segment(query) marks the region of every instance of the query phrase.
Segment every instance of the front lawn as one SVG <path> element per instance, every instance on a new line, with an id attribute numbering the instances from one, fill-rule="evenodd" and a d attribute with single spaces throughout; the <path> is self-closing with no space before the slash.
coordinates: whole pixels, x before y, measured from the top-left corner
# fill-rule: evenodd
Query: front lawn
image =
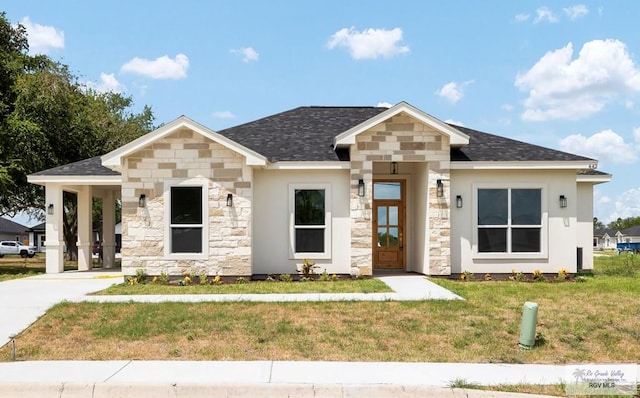
<path id="1" fill-rule="evenodd" d="M 640 339 L 640 279 L 633 270 L 613 272 L 598 262 L 598 272 L 583 283 L 526 283 L 510 281 L 466 282 L 436 279 L 438 283 L 464 297 L 467 301 L 271 303 L 236 302 L 222 303 L 159 303 L 149 304 L 127 303 L 100 304 L 96 303 L 61 303 L 16 338 L 18 360 L 112 359 L 271 360 L 482 362 L 505 363 L 640 362 L 637 344 Z M 522 306 L 526 300 L 540 304 L 537 329 L 539 345 L 531 351 L 517 348 L 520 329 Z M 0 351 L 0 360 L 10 360 L 10 347 L 3 347 Z"/>
<path id="2" fill-rule="evenodd" d="M 177 294 L 280 294 L 303 293 L 367 293 L 394 292 L 388 286 L 379 280 L 362 278 L 364 279 L 342 279 L 335 281 L 309 281 L 305 282 L 255 281 L 244 283 L 212 284 L 201 285 L 196 283 L 185 286 L 161 284 L 157 283 L 133 284 L 118 284 L 96 293 L 98 295 L 154 295 Z"/>

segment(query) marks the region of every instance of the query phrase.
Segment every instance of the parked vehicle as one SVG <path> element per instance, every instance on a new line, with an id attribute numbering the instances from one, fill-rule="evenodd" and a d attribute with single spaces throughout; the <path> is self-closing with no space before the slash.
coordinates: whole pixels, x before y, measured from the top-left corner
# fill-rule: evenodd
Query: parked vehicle
<path id="1" fill-rule="evenodd" d="M 618 253 L 625 252 L 640 253 L 640 242 L 626 242 L 624 243 L 617 243 L 617 249 Z"/>
<path id="2" fill-rule="evenodd" d="M 31 258 L 35 255 L 36 251 L 36 247 L 24 246 L 21 242 L 17 241 L 0 241 L 0 258 L 6 255 L 19 255 L 23 258 Z"/>

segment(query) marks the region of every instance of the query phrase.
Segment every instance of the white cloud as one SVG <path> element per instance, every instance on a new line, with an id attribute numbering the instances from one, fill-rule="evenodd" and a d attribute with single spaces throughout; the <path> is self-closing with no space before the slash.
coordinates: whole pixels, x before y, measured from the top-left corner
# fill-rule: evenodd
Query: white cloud
<path id="1" fill-rule="evenodd" d="M 378 103 L 377 103 L 376 107 L 381 107 L 390 108 L 395 105 L 388 102 L 380 102 Z"/>
<path id="2" fill-rule="evenodd" d="M 637 144 L 640 144 L 640 127 L 635 127 L 633 131 L 634 139 Z"/>
<path id="3" fill-rule="evenodd" d="M 450 82 L 446 84 L 440 89 L 435 92 L 435 94 L 447 99 L 450 103 L 455 104 L 464 97 L 464 91 L 465 87 L 473 82 L 473 80 L 461 83 L 454 82 Z"/>
<path id="4" fill-rule="evenodd" d="M 624 142 L 624 138 L 616 133 L 612 129 L 607 129 L 594 134 L 592 136 L 586 137 L 580 134 L 571 135 L 566 137 L 560 141 L 560 148 L 564 151 L 576 153 L 599 160 L 603 163 L 623 163 L 627 164 L 635 162 L 639 159 L 637 152 L 632 144 Z"/>
<path id="5" fill-rule="evenodd" d="M 594 40 L 584 44 L 576 59 L 573 59 L 573 46 L 571 42 L 562 48 L 547 52 L 532 68 L 516 77 L 515 86 L 529 95 L 525 102 L 525 110 L 521 118 L 530 121 L 542 121 L 554 119 L 568 119 L 575 120 L 589 116 L 602 110 L 605 105 L 624 92 L 640 92 L 640 70 L 636 66 L 623 42 L 616 40 Z"/>
<path id="6" fill-rule="evenodd" d="M 235 118 L 235 116 L 231 111 L 227 110 L 222 110 L 224 111 L 216 111 L 212 113 L 212 115 L 214 118 L 225 119 L 231 119 Z"/>
<path id="7" fill-rule="evenodd" d="M 536 16 L 533 22 L 538 23 L 546 21 L 550 23 L 554 23 L 558 22 L 558 19 L 556 15 L 547 7 L 541 7 L 537 9 L 536 10 Z"/>
<path id="8" fill-rule="evenodd" d="M 640 212 L 640 189 L 636 188 L 632 188 L 619 195 L 617 195 L 613 203 L 606 203 L 605 208 L 609 209 L 610 213 L 604 218 L 603 222 L 607 222 L 615 220 L 619 218 L 637 217 Z"/>
<path id="9" fill-rule="evenodd" d="M 446 123 L 451 124 L 464 127 L 465 126 L 462 122 L 452 119 L 447 119 L 443 121 Z"/>
<path id="10" fill-rule="evenodd" d="M 259 57 L 259 53 L 255 51 L 252 47 L 244 47 L 242 48 L 228 50 L 231 52 L 230 53 L 242 55 L 243 57 L 242 61 L 245 63 L 248 63 L 252 61 L 257 61 Z"/>
<path id="11" fill-rule="evenodd" d="M 64 32 L 58 30 L 52 26 L 41 25 L 37 23 L 32 22 L 29 17 L 25 16 L 20 22 L 26 29 L 30 55 L 31 54 L 47 54 L 50 49 L 60 49 L 64 48 Z"/>
<path id="12" fill-rule="evenodd" d="M 608 196 L 603 196 L 599 198 L 597 202 L 599 204 L 607 204 L 612 202 L 612 199 Z"/>
<path id="13" fill-rule="evenodd" d="M 338 47 L 343 47 L 348 49 L 353 59 L 375 59 L 380 57 L 389 58 L 399 54 L 409 53 L 409 47 L 400 45 L 403 35 L 402 29 L 396 28 L 390 30 L 369 28 L 361 32 L 352 27 L 348 29 L 343 28 L 332 35 L 327 43 L 327 48 L 332 49 Z"/>
<path id="14" fill-rule="evenodd" d="M 589 10 L 586 5 L 582 4 L 578 4 L 570 7 L 564 8 L 562 9 L 570 20 L 575 20 L 579 18 L 583 17 L 588 14 Z"/>
<path id="15" fill-rule="evenodd" d="M 189 65 L 189 60 L 187 56 L 183 54 L 177 54 L 175 58 L 173 59 L 165 55 L 154 60 L 150 60 L 136 57 L 124 64 L 121 68 L 121 73 L 129 73 L 136 74 L 156 79 L 181 79 L 186 78 Z"/>
<path id="16" fill-rule="evenodd" d="M 510 104 L 503 104 L 501 107 L 501 109 L 505 111 L 510 112 L 514 110 L 514 106 Z"/>
<path id="17" fill-rule="evenodd" d="M 521 13 L 519 14 L 518 14 L 514 17 L 516 22 L 521 23 L 519 22 L 524 22 L 530 19 L 530 14 Z"/>
<path id="18" fill-rule="evenodd" d="M 118 81 L 113 73 L 112 74 L 100 73 L 100 82 L 96 83 L 97 82 L 88 81 L 84 83 L 86 87 L 101 93 L 109 92 L 120 93 L 126 91 L 126 87 Z"/>

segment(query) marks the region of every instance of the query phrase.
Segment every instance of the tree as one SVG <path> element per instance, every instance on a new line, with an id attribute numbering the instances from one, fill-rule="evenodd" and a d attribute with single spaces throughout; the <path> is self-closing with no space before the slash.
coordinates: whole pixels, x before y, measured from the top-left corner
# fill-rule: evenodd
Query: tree
<path id="1" fill-rule="evenodd" d="M 132 99 L 117 93 L 100 93 L 85 87 L 66 65 L 52 60 L 45 56 L 29 56 L 25 31 L 22 26 L 13 27 L 2 13 L 0 17 L 0 128 L 0 158 L 5 162 L 0 164 L 0 214 L 12 214 L 29 209 L 44 207 L 44 190 L 40 187 L 27 183 L 27 174 L 104 154 L 152 130 L 153 116 L 151 109 L 146 105 L 140 113 L 131 112 Z M 74 194 L 65 194 L 64 236 L 69 253 L 74 256 L 76 251 L 75 242 L 77 223 Z"/>
<path id="2" fill-rule="evenodd" d="M 601 229 L 605 227 L 605 225 L 596 217 L 594 217 L 593 220 L 593 224 L 595 229 Z"/>
<path id="3" fill-rule="evenodd" d="M 607 226 L 608 228 L 618 230 L 622 230 L 635 226 L 640 225 L 640 216 L 638 217 L 629 217 L 624 219 L 620 218 L 619 218 L 614 221 L 610 222 Z"/>

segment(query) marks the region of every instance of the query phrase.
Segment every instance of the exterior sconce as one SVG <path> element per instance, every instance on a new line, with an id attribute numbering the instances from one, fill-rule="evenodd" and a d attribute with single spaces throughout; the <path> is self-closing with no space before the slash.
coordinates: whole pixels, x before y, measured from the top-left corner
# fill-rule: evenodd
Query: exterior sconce
<path id="1" fill-rule="evenodd" d="M 360 179 L 358 183 L 358 196 L 360 197 L 364 197 L 365 195 L 365 184 L 363 179 Z"/>
<path id="2" fill-rule="evenodd" d="M 394 175 L 397 174 L 398 174 L 398 163 L 396 162 L 391 162 L 390 174 Z"/>
<path id="3" fill-rule="evenodd" d="M 436 193 L 437 197 L 443 197 L 444 195 L 444 188 L 443 183 L 441 179 L 437 179 L 436 190 L 437 188 Z"/>
<path id="4" fill-rule="evenodd" d="M 462 208 L 463 206 L 463 200 L 461 195 L 457 195 L 456 198 L 456 207 L 458 208 Z"/>
<path id="5" fill-rule="evenodd" d="M 226 202 L 226 206 L 228 207 L 232 207 L 233 205 L 233 194 L 229 193 L 227 195 Z"/>
<path id="6" fill-rule="evenodd" d="M 565 195 L 560 195 L 559 198 L 559 204 L 561 208 L 566 208 L 568 204 L 568 203 L 567 199 Z"/>
<path id="7" fill-rule="evenodd" d="M 54 213 L 54 206 L 53 204 L 49 204 L 47 208 L 47 214 L 49 215 L 53 215 Z"/>
<path id="8" fill-rule="evenodd" d="M 138 203 L 138 207 L 142 208 L 146 207 L 146 195 L 144 194 L 140 194 Z"/>

